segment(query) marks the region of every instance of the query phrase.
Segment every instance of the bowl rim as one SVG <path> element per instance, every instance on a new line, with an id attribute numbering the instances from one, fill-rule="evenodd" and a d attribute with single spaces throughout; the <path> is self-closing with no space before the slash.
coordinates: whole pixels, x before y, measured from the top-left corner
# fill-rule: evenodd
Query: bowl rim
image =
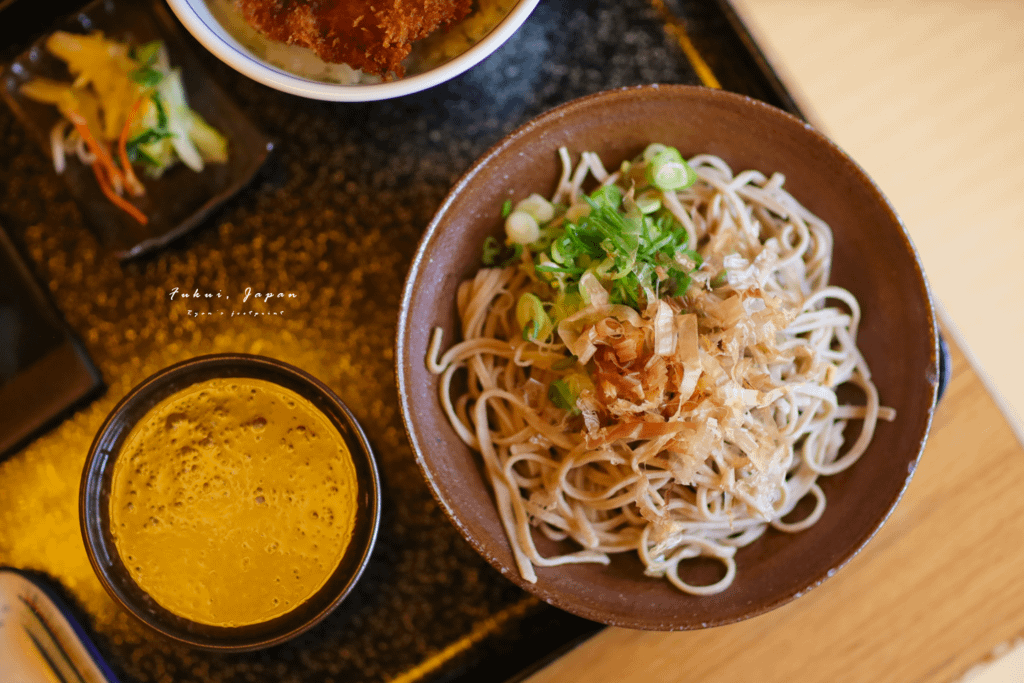
<path id="1" fill-rule="evenodd" d="M 373 449 L 362 428 L 350 410 L 330 388 L 312 375 L 290 364 L 265 356 L 237 353 L 219 353 L 198 356 L 175 363 L 151 375 L 132 388 L 112 409 L 97 432 L 83 466 L 79 492 L 79 524 L 87 555 L 95 573 L 106 591 L 116 603 L 149 627 L 170 639 L 209 651 L 244 652 L 277 645 L 308 631 L 332 613 L 352 591 L 369 563 L 378 536 L 381 513 L 381 484 Z M 125 591 L 111 576 L 117 568 L 104 561 L 104 556 L 119 558 L 117 549 L 107 541 L 109 514 L 104 514 L 102 490 L 111 475 L 119 452 L 105 449 L 110 441 L 120 444 L 138 422 L 163 400 L 197 383 L 223 377 L 251 378 L 269 382 L 299 394 L 313 403 L 335 427 L 348 447 L 360 483 L 356 505 L 356 520 L 349 546 L 323 586 L 292 610 L 270 620 L 240 627 L 222 627 L 202 624 L 180 617 L 157 605 L 177 627 L 172 626 L 141 607 L 134 593 L 145 596 L 145 592 L 126 572 L 120 581 L 133 588 Z M 122 425 L 124 414 L 134 409 L 141 400 L 139 418 Z M 275 375 L 295 384 L 289 387 L 277 379 Z M 183 377 L 184 383 L 173 388 L 173 381 Z M 305 396 L 296 386 L 308 391 Z"/>
<path id="2" fill-rule="evenodd" d="M 393 81 L 370 84 L 332 84 L 297 75 L 258 59 L 244 46 L 222 28 L 210 12 L 204 0 L 167 0 L 168 5 L 188 31 L 207 49 L 222 61 L 241 73 L 258 82 L 286 93 L 318 100 L 340 102 L 365 102 L 389 99 L 418 92 L 452 79 L 476 65 L 503 45 L 531 14 L 540 0 L 519 0 L 506 16 L 482 39 L 461 54 L 442 64 L 421 73 Z"/>
<path id="3" fill-rule="evenodd" d="M 420 240 L 404 283 L 395 343 L 396 375 L 402 418 L 417 463 L 435 499 L 456 529 L 487 562 L 520 587 L 556 607 L 588 619 L 613 626 L 649 630 L 687 630 L 727 625 L 766 613 L 802 596 L 823 583 L 851 561 L 873 538 L 892 514 L 908 487 L 926 447 L 939 395 L 939 329 L 933 295 L 918 252 L 901 218 L 888 198 L 864 169 L 837 144 L 805 120 L 758 99 L 723 90 L 694 85 L 653 83 L 609 89 L 574 99 L 548 110 L 513 130 L 493 145 L 462 174 L 439 206 Z M 416 409 L 409 401 L 410 364 L 424 361 L 410 356 L 411 304 L 420 274 L 429 262 L 430 249 L 455 200 L 485 167 L 520 139 L 575 110 L 601 106 L 605 100 L 616 100 L 656 92 L 672 96 L 729 100 L 762 109 L 787 124 L 800 126 L 845 162 L 878 199 L 899 230 L 900 236 L 912 258 L 915 273 L 927 314 L 929 345 L 929 372 L 926 378 L 930 395 L 920 443 L 908 466 L 908 474 L 878 520 L 854 543 L 842 552 L 829 569 L 798 588 L 781 594 L 734 617 L 706 620 L 700 623 L 672 621 L 663 623 L 639 618 L 609 618 L 604 612 L 580 601 L 565 600 L 559 593 L 545 590 L 540 583 L 529 583 L 522 578 L 515 566 L 502 563 L 482 541 L 468 533 L 452 503 L 442 495 L 434 481 L 434 475 L 424 455 L 427 446 L 416 430 L 411 417 Z"/>

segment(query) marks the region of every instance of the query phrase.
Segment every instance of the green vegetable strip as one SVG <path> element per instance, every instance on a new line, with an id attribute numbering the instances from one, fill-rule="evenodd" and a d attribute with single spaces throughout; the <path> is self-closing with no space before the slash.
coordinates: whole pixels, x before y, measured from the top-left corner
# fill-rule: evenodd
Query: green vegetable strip
<path id="1" fill-rule="evenodd" d="M 143 67 L 129 72 L 129 78 L 143 87 L 156 87 L 163 79 L 163 74 L 157 70 L 150 67 Z"/>

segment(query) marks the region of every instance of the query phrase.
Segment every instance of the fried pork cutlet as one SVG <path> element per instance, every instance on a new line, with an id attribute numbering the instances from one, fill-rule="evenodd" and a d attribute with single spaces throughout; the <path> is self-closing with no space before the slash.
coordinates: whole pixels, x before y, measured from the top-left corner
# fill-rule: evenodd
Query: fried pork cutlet
<path id="1" fill-rule="evenodd" d="M 386 78 L 404 76 L 404 70 L 401 63 L 411 50 L 411 43 L 466 16 L 470 10 L 473 0 L 235 0 L 236 5 L 248 23 L 270 39 L 310 48 L 324 60 L 333 63 L 345 63 L 354 68 Z"/>

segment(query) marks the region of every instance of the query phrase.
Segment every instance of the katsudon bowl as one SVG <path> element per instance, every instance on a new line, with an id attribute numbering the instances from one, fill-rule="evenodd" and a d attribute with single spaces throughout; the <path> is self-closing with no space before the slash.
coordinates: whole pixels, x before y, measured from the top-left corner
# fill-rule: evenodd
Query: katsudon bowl
<path id="1" fill-rule="evenodd" d="M 478 0 L 469 15 L 445 29 L 440 29 L 424 39 L 413 43 L 413 50 L 403 63 L 405 74 L 400 78 L 386 80 L 354 70 L 346 65 L 326 63 L 309 49 L 268 39 L 247 24 L 231 0 L 168 0 L 169 6 L 189 32 L 215 56 L 236 70 L 258 82 L 283 92 L 318 100 L 345 102 L 362 102 L 388 99 L 414 93 L 448 81 L 468 70 L 502 46 L 528 18 L 539 0 Z"/>
<path id="2" fill-rule="evenodd" d="M 936 400 L 939 374 L 938 332 L 928 285 L 910 237 L 888 201 L 860 167 L 832 142 L 801 120 L 760 101 L 721 91 L 686 86 L 650 85 L 603 92 L 556 107 L 508 135 L 481 157 L 454 186 L 427 228 L 407 278 L 401 306 L 396 349 L 397 378 L 404 420 L 418 463 L 437 500 L 464 538 L 502 575 L 552 605 L 600 623 L 637 629 L 684 630 L 723 625 L 763 613 L 806 593 L 836 573 L 871 540 L 893 510 L 912 477 L 925 445 Z M 559 147 L 565 146 L 576 159 L 584 151 L 596 152 L 609 170 L 641 153 L 652 141 L 674 146 L 688 159 L 699 152 L 718 155 L 737 173 L 746 169 L 783 173 L 787 191 L 831 226 L 834 240 L 831 283 L 848 289 L 859 301 L 862 315 L 857 340 L 883 404 L 896 410 L 893 421 L 879 421 L 867 450 L 847 470 L 817 479 L 827 503 L 818 522 L 794 534 L 771 529 L 735 553 L 735 578 L 727 588 L 710 596 L 683 593 L 663 578 L 648 577 L 635 551 L 612 554 L 610 563 L 535 567 L 536 582 L 525 579 L 517 566 L 480 454 L 465 444 L 451 424 L 440 397 L 441 378 L 428 361 L 436 329 L 444 335 L 438 354 L 462 340 L 456 301 L 458 286 L 480 270 L 482 250 L 489 239 L 504 240 L 502 207 L 536 193 L 550 198 L 560 179 Z M 542 557 L 581 549 L 571 541 L 552 541 L 532 526 L 530 532 Z M 718 582 L 722 564 L 695 565 L 691 584 Z M 845 433 L 849 446 L 860 431 L 852 424 Z M 845 399 L 863 403 L 863 396 Z"/>

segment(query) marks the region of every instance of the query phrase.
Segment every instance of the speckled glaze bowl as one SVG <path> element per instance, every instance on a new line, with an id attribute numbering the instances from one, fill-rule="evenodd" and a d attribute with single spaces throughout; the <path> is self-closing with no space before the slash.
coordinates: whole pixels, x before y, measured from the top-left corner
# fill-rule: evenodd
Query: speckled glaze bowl
<path id="1" fill-rule="evenodd" d="M 405 423 L 423 474 L 452 523 L 482 556 L 509 579 L 548 603 L 589 619 L 616 626 L 656 630 L 694 629 L 730 623 L 769 611 L 821 584 L 861 550 L 889 516 L 912 477 L 926 440 L 937 395 L 939 365 L 937 325 L 926 279 L 908 234 L 885 197 L 859 167 L 833 143 L 799 119 L 752 98 L 698 87 L 653 85 L 604 92 L 567 103 L 522 126 L 488 151 L 455 185 L 426 231 L 406 282 L 397 337 L 397 378 Z M 665 580 L 646 578 L 634 553 L 614 555 L 609 566 L 586 564 L 537 569 L 538 582 L 528 584 L 518 572 L 477 455 L 458 439 L 438 401 L 438 379 L 427 370 L 425 360 L 433 328 L 443 328 L 447 346 L 458 338 L 455 288 L 479 268 L 481 249 L 486 236 L 502 237 L 501 204 L 512 193 L 513 202 L 534 191 L 550 196 L 561 172 L 556 150 L 563 145 L 575 152 L 596 151 L 609 166 L 634 156 L 653 141 L 674 145 L 687 157 L 703 151 L 721 156 L 736 171 L 751 168 L 785 173 L 787 190 L 832 226 L 835 240 L 832 283 L 848 288 L 858 298 L 864 312 L 858 340 L 884 404 L 896 408 L 897 420 L 879 423 L 869 449 L 852 468 L 819 481 L 829 502 L 823 516 L 813 527 L 793 535 L 770 531 L 736 553 L 736 581 L 722 593 L 702 598 L 679 592 Z M 541 555 L 551 554 L 559 545 L 535 534 Z"/>
<path id="2" fill-rule="evenodd" d="M 80 524 L 89 560 L 102 584 L 115 601 L 149 627 L 171 639 L 206 650 L 234 653 L 277 645 L 310 629 L 338 607 L 356 584 L 368 562 L 376 539 L 380 515 L 380 485 L 371 445 L 350 411 L 328 387 L 299 369 L 275 359 L 244 354 L 216 354 L 190 359 L 166 368 L 142 382 L 118 403 L 101 427 L 91 447 L 83 471 L 79 504 Z M 355 519 L 350 540 L 337 566 L 319 589 L 288 612 L 267 621 L 236 627 L 215 626 L 188 620 L 162 607 L 132 578 L 119 553 L 111 530 L 110 502 L 115 463 L 134 426 L 165 399 L 194 384 L 218 378 L 248 378 L 270 382 L 298 394 L 321 412 L 339 432 L 351 456 L 357 482 Z"/>

